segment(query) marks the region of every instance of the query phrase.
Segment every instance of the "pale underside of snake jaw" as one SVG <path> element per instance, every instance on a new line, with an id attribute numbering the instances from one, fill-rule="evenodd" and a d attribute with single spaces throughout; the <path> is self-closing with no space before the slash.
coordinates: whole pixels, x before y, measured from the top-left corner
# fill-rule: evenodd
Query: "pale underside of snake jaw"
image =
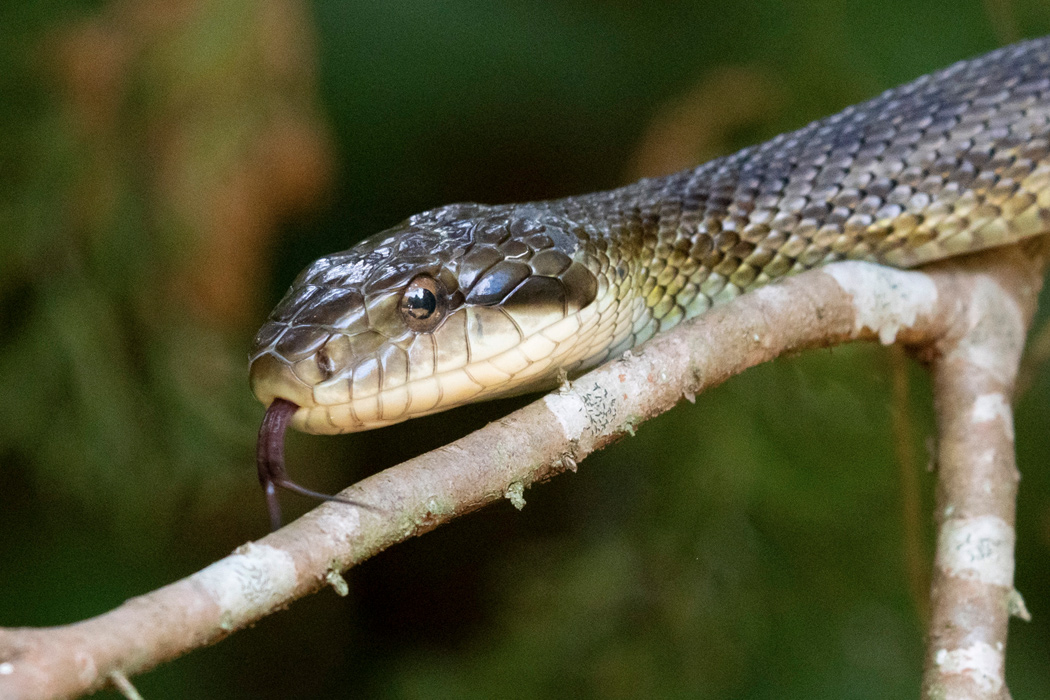
<path id="1" fill-rule="evenodd" d="M 906 268 L 1050 231 L 1050 40 L 1037 39 L 954 65 L 766 143 L 668 177 L 645 180 L 614 191 L 519 205 L 453 205 L 421 214 L 342 253 L 322 258 L 303 272 L 257 336 L 251 356 L 251 388 L 265 405 L 279 397 L 300 407 L 291 418 L 292 426 L 313 433 L 340 433 L 373 428 L 474 401 L 553 385 L 561 374 L 585 370 L 717 304 L 783 276 L 838 260 L 863 259 Z"/>

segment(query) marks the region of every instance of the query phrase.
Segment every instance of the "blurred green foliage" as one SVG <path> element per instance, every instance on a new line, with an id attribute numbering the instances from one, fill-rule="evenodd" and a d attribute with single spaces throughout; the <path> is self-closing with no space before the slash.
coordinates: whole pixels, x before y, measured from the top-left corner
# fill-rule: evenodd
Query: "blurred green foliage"
<path id="1" fill-rule="evenodd" d="M 566 0 L 355 2 L 315 0 L 311 6 L 320 64 L 320 106 L 334 143 L 337 181 L 322 212 L 285 223 L 277 240 L 259 240 L 264 278 L 247 321 L 212 323 L 172 300 L 164 280 L 181 269 L 197 228 L 158 198 L 150 127 L 159 109 L 176 124 L 202 124 L 183 175 L 194 203 L 239 159 L 275 104 L 252 80 L 250 23 L 252 3 L 224 3 L 161 56 L 144 57 L 120 108 L 120 127 L 102 155 L 88 150 L 48 59 L 63 28 L 112 10 L 104 2 L 12 2 L 0 10 L 0 397 L 0 625 L 42 625 L 76 621 L 195 570 L 266 529 L 250 459 L 259 408 L 247 393 L 242 354 L 258 321 L 304 264 L 426 208 L 458 200 L 511 201 L 586 191 L 624 183 L 654 120 L 715 72 L 734 65 L 778 88 L 777 99 L 750 119 L 708 139 L 724 152 L 790 129 L 933 69 L 1015 39 L 1050 31 L 1050 5 L 1033 2 L 806 1 L 745 3 Z M 522 514 L 504 503 L 385 553 L 350 573 L 350 598 L 321 593 L 226 641 L 136 679 L 146 698 L 490 697 L 893 698 L 916 695 L 921 668 L 923 625 L 909 591 L 899 476 L 893 446 L 888 362 L 881 347 L 850 347 L 785 359 L 760 367 L 642 427 L 637 435 L 589 459 L 578 472 L 527 492 Z M 1050 379 L 1042 371 L 1016 408 L 1021 483 L 1017 583 L 1036 619 L 1012 627 L 1007 676 L 1015 699 L 1050 697 Z M 327 490 L 451 440 L 521 401 L 464 409 L 353 437 L 291 439 L 289 461 L 301 482 Z M 924 465 L 933 428 L 926 378 L 912 367 L 913 454 Z M 195 98 L 229 84 L 228 109 L 209 121 Z M 923 471 L 921 499 L 930 513 L 933 475 Z M 926 518 L 922 534 L 929 557 L 933 524 Z"/>

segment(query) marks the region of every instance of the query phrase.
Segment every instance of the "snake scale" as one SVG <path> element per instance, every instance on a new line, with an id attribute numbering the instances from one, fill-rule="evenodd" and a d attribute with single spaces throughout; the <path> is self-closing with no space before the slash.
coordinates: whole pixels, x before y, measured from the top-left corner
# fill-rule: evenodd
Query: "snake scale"
<path id="1" fill-rule="evenodd" d="M 710 308 L 781 277 L 843 259 L 865 260 L 905 268 L 1050 232 L 1050 36 L 1013 45 L 935 72 L 822 120 L 690 170 L 608 191 L 547 201 L 504 205 L 456 204 L 421 213 L 342 252 L 320 258 L 301 273 L 255 337 L 249 377 L 256 397 L 269 407 L 260 433 L 259 471 L 275 517 L 275 484 L 315 495 L 287 479 L 280 452 L 286 424 L 310 433 L 340 433 L 374 428 L 470 402 L 554 386 L 560 376 L 582 372 Z"/>

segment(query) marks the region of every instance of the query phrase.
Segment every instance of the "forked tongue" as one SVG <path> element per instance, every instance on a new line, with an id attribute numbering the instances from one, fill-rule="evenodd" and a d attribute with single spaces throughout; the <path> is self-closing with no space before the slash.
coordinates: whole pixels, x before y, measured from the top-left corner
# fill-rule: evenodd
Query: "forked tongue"
<path id="1" fill-rule="evenodd" d="M 272 530 L 280 529 L 282 520 L 280 503 L 276 493 L 278 487 L 320 500 L 341 502 L 351 506 L 368 507 L 363 504 L 338 496 L 321 493 L 306 488 L 289 479 L 284 464 L 284 438 L 289 422 L 299 406 L 282 398 L 276 398 L 267 409 L 260 428 L 257 445 L 257 459 L 258 477 L 266 499 Z"/>

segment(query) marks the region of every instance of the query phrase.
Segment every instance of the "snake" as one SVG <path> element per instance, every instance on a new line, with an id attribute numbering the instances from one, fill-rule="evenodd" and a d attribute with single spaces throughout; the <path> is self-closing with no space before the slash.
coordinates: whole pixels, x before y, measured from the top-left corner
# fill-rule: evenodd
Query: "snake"
<path id="1" fill-rule="evenodd" d="M 343 251 L 319 258 L 300 273 L 253 340 L 249 373 L 252 392 L 267 407 L 258 441 L 258 469 L 275 527 L 281 520 L 274 487 L 284 487 L 321 498 L 347 500 L 310 491 L 290 480 L 283 466 L 282 441 L 286 427 L 320 435 L 373 429 L 473 402 L 550 388 L 635 347 L 655 335 L 763 285 L 812 268 L 842 260 L 859 260 L 912 269 L 945 258 L 1012 243 L 1050 231 L 1050 36 L 1012 45 L 931 73 L 792 132 L 685 171 L 597 193 L 516 204 L 457 203 L 418 214 Z"/>

